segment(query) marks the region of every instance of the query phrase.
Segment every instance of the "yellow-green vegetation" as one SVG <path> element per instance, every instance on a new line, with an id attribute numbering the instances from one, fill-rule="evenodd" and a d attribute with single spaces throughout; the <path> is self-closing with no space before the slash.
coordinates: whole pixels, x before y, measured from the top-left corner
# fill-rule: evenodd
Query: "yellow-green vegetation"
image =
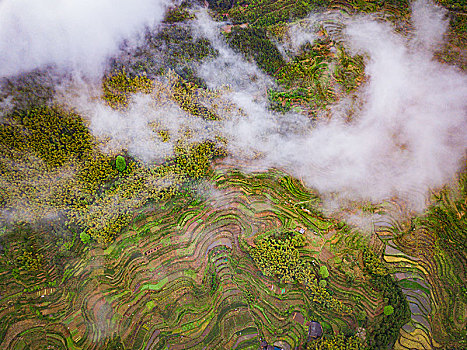
<path id="1" fill-rule="evenodd" d="M 36 221 L 41 218 L 48 217 L 54 217 L 65 210 L 69 206 L 78 206 L 83 199 L 79 193 L 81 189 L 75 185 L 76 181 L 74 177 L 78 169 L 90 156 L 93 146 L 93 138 L 79 116 L 60 107 L 51 107 L 43 106 L 8 116 L 0 126 L 0 146 L 2 153 L 0 160 L 0 185 L 4 209 L 11 214 L 11 219 L 16 220 Z"/>
<path id="2" fill-rule="evenodd" d="M 228 17 L 236 23 L 248 23 L 253 26 L 262 27 L 282 22 L 286 22 L 292 19 L 305 17 L 311 11 L 319 6 L 323 6 L 328 4 L 329 0 L 304 0 L 299 2 L 292 0 L 244 0 L 231 2 L 234 6 L 227 11 Z M 220 9 L 225 6 L 222 1 L 212 0 L 208 2 L 215 4 L 218 3 Z"/>
<path id="3" fill-rule="evenodd" d="M 208 140 L 201 143 L 194 143 L 187 145 L 182 145 L 181 143 L 175 147 L 175 172 L 193 179 L 197 179 L 207 175 L 210 168 L 211 161 L 216 158 L 225 156 L 226 152 L 223 148 L 219 147 L 213 142 Z"/>
<path id="4" fill-rule="evenodd" d="M 424 215 L 417 218 L 410 224 L 398 228 L 395 233 L 396 237 L 394 241 L 399 249 L 409 256 L 417 257 L 418 263 L 425 268 L 419 272 L 428 282 L 431 289 L 428 293 L 433 299 L 431 303 L 432 307 L 430 314 L 431 321 L 430 323 L 434 339 L 441 344 L 450 344 L 454 348 L 466 348 L 467 331 L 466 327 L 467 291 L 465 280 L 466 276 L 467 226 L 467 174 L 465 170 L 459 177 L 457 186 L 446 186 L 432 197 L 432 204 L 426 211 Z M 394 307 L 396 313 L 396 306 L 390 302 Z"/>
<path id="5" fill-rule="evenodd" d="M 463 71 L 467 71 L 467 61 L 465 58 L 465 52 L 467 48 L 467 17 L 464 12 L 459 11 L 459 12 L 452 11 L 449 13 L 450 23 L 449 30 L 445 37 L 443 48 L 435 53 L 435 57 L 441 61 L 456 65 Z M 467 5 L 462 5 L 466 7 Z"/>
<path id="6" fill-rule="evenodd" d="M 346 2 L 351 9 L 361 12 L 371 13 L 386 10 L 390 13 L 396 11 L 400 11 L 398 18 L 402 17 L 402 15 L 408 12 L 409 6 L 409 0 L 363 0 L 347 0 Z"/>
<path id="7" fill-rule="evenodd" d="M 132 94 L 141 93 L 149 94 L 153 89 L 153 83 L 147 76 L 132 76 L 124 67 L 120 70 L 115 71 L 104 79 L 102 84 L 103 92 L 103 98 L 109 106 L 115 109 L 125 109 L 128 105 Z"/>
<path id="8" fill-rule="evenodd" d="M 97 241 L 108 242 L 131 221 L 133 210 L 140 208 L 148 202 L 170 197 L 184 181 L 201 178 L 208 173 L 211 161 L 217 157 L 225 156 L 225 151 L 213 142 L 189 143 L 188 138 L 179 142 L 175 149 L 175 156 L 158 167 L 147 167 L 123 156 L 104 155 L 97 148 L 97 143 L 79 116 L 58 107 L 38 107 L 26 112 L 11 116 L 0 127 L 0 146 L 2 150 L 0 183 L 1 203 L 4 210 L 11 211 L 10 215 L 13 220 L 39 221 L 46 217 L 64 216 L 69 227 L 76 226 Z M 162 132 L 161 136 L 169 140 L 168 132 Z M 123 81 L 130 82 L 121 76 L 114 83 Z"/>
<path id="9" fill-rule="evenodd" d="M 93 238 L 103 242 L 110 242 L 132 219 L 134 210 L 143 206 L 149 201 L 167 198 L 174 192 L 176 187 L 181 183 L 181 178 L 175 174 L 168 172 L 162 175 L 155 170 L 141 165 L 133 161 L 127 163 L 127 168 L 109 183 L 100 182 L 97 193 L 93 193 L 87 198 L 91 199 L 82 206 L 73 206 L 69 212 L 70 223 L 74 223 L 81 227 L 88 229 L 87 233 Z"/>
<path id="10" fill-rule="evenodd" d="M 19 221 L 35 222 L 45 217 L 53 218 L 57 216 L 67 203 L 73 202 L 73 198 L 76 190 L 72 185 L 73 181 L 73 171 L 70 165 L 54 169 L 47 170 L 47 165 L 37 156 L 23 153 L 15 154 L 14 159 L 6 157 L 1 158 L 0 186 L 3 194 L 3 214 L 8 216 L 8 218 L 14 222 Z"/>
<path id="11" fill-rule="evenodd" d="M 465 11 L 463 12 L 467 11 L 467 5 L 464 1 L 458 0 L 437 0 L 437 2 L 448 9 L 452 11 L 460 11 L 458 12 Z"/>
<path id="12" fill-rule="evenodd" d="M 291 61 L 282 67 L 276 75 L 278 82 L 285 87 L 288 88 L 299 86 L 300 87 L 307 87 L 319 84 L 319 79 L 326 70 L 327 66 L 326 59 L 330 54 L 329 47 L 329 43 L 318 43 L 312 46 L 308 44 L 305 48 L 302 53 L 297 56 Z"/>
<path id="13" fill-rule="evenodd" d="M 206 176 L 210 168 L 211 161 L 215 158 L 225 156 L 225 151 L 210 141 L 199 143 L 185 144 L 179 143 L 175 150 L 175 156 L 164 164 L 154 168 L 147 167 L 133 161 L 128 162 L 126 169 L 118 176 L 113 172 L 114 180 L 107 184 L 106 171 L 99 171 L 100 181 L 90 182 L 95 184 L 95 191 L 99 188 L 101 193 L 96 196 L 92 194 L 90 201 L 79 207 L 75 207 L 70 213 L 73 222 L 88 229 L 87 233 L 92 237 L 103 242 L 110 242 L 132 219 L 134 210 L 143 206 L 150 201 L 156 201 L 169 198 L 176 193 L 181 184 L 187 180 L 196 179 Z M 102 159 L 101 164 L 104 169 L 111 169 L 108 160 Z"/>
<path id="14" fill-rule="evenodd" d="M 179 6 L 175 7 L 168 10 L 165 16 L 164 22 L 167 23 L 176 23 L 184 21 L 188 19 L 191 19 L 195 17 L 188 11 L 189 4 L 186 0 Z"/>
<path id="15" fill-rule="evenodd" d="M 323 338 L 316 340 L 311 340 L 307 345 L 306 349 L 309 350 L 362 350 L 366 348 L 361 340 L 356 336 L 345 337 L 342 333 L 331 337 Z"/>
<path id="16" fill-rule="evenodd" d="M 346 314 L 352 311 L 340 301 L 334 298 L 323 286 L 318 284 L 317 278 L 313 268 L 309 262 L 300 258 L 300 254 L 298 248 L 304 246 L 305 242 L 305 238 L 299 234 L 289 233 L 279 237 L 270 236 L 261 239 L 253 246 L 249 248 L 249 253 L 261 271 L 267 276 L 277 276 L 281 282 L 286 283 L 296 282 L 305 285 L 307 290 L 312 296 L 312 300 L 323 307 L 330 309 L 337 313 Z"/>
<path id="17" fill-rule="evenodd" d="M 376 255 L 374 252 L 367 248 L 365 248 L 362 253 L 363 255 L 363 259 L 364 265 L 366 269 L 370 274 L 378 276 L 385 276 L 389 273 L 387 269 Z"/>
<path id="18" fill-rule="evenodd" d="M 271 109 L 284 112 L 294 108 L 298 111 L 314 112 L 325 107 L 336 100 L 343 93 L 348 93 L 356 89 L 362 82 L 364 78 L 364 64 L 362 56 L 350 56 L 342 46 L 332 40 L 323 27 L 314 29 L 309 27 L 305 30 L 313 31 L 320 37 L 312 44 L 308 43 L 299 48 L 299 53 L 288 62 L 285 61 L 272 39 L 284 42 L 291 39 L 287 31 L 290 25 L 286 23 L 272 21 L 273 25 L 267 27 L 251 25 L 233 27 L 230 33 L 225 33 L 228 43 L 235 50 L 254 60 L 259 68 L 275 78 L 280 88 L 269 91 L 269 99 L 271 103 Z M 234 7 L 231 11 L 254 12 L 258 9 L 244 4 L 238 7 Z M 258 6 L 276 6 L 276 1 L 259 1 Z M 334 69 L 330 70 L 331 65 Z"/>
<path id="19" fill-rule="evenodd" d="M 31 250 L 25 250 L 18 258 L 18 263 L 19 261 L 20 265 L 26 269 L 31 271 L 40 269 L 42 267 L 44 260 L 44 256 L 41 254 Z"/>
<path id="20" fill-rule="evenodd" d="M 171 69 L 168 69 L 163 78 L 154 80 L 154 89 L 153 98 L 160 108 L 168 107 L 173 109 L 173 104 L 177 105 L 184 111 L 193 116 L 202 118 L 206 120 L 218 120 L 230 115 L 233 111 L 237 113 L 242 113 L 232 102 L 223 98 L 223 94 L 229 91 L 228 87 L 215 90 L 204 88 L 196 83 L 187 80 Z M 153 124 L 153 129 L 163 138 L 176 136 L 169 134 L 159 122 Z"/>
<path id="21" fill-rule="evenodd" d="M 80 167 L 77 173 L 77 178 L 80 184 L 80 189 L 84 192 L 92 195 L 96 193 L 102 186 L 110 181 L 118 175 L 118 171 L 112 165 L 112 157 L 101 153 L 97 151 L 94 151 L 86 156 L 80 164 Z"/>
<path id="22" fill-rule="evenodd" d="M 81 119 L 76 114 L 69 112 L 57 107 L 38 107 L 26 112 L 23 112 L 6 119 L 0 126 L 0 146 L 4 155 L 11 157 L 18 154 L 27 153 L 32 153 L 40 157 L 50 169 L 61 166 L 66 162 L 82 159 L 91 149 L 91 135 Z"/>
<path id="23" fill-rule="evenodd" d="M 161 138 L 163 142 L 168 142 L 170 139 L 170 135 L 168 131 L 169 130 L 158 130 L 157 132 L 160 137 Z"/>
<path id="24" fill-rule="evenodd" d="M 327 281 L 323 279 L 324 280 L 320 280 L 319 282 L 319 286 L 322 288 L 326 288 L 327 286 Z"/>
<path id="25" fill-rule="evenodd" d="M 285 64 L 276 72 L 275 76 L 280 87 L 280 90 L 269 90 L 269 97 L 272 109 L 280 111 L 287 111 L 294 107 L 300 107 L 314 110 L 325 106 L 336 99 L 336 93 L 333 84 L 333 74 L 328 70 L 329 63 L 335 61 L 335 57 L 330 50 L 334 43 L 327 37 L 312 44 L 307 44 L 302 47 L 300 53 L 289 62 Z"/>
<path id="26" fill-rule="evenodd" d="M 255 262 L 261 270 L 266 276 L 278 276 L 283 283 L 292 283 L 296 278 L 300 263 L 300 259 L 298 247 L 302 247 L 305 243 L 305 238 L 301 235 L 288 235 L 283 238 L 278 238 L 270 236 L 260 240 L 255 246 L 250 248 L 249 252 Z"/>
<path id="27" fill-rule="evenodd" d="M 92 237 L 104 244 L 109 243 L 113 240 L 118 233 L 130 223 L 132 218 L 132 214 L 126 213 L 123 214 L 119 212 L 109 212 L 106 207 L 107 211 L 101 210 L 100 211 L 101 207 L 97 207 L 98 210 L 97 215 L 92 215 L 85 217 L 90 225 L 88 227 L 87 233 Z M 106 215 L 102 218 L 101 216 L 102 214 Z M 131 208 L 124 208 L 128 210 Z"/>
<path id="28" fill-rule="evenodd" d="M 146 32 L 146 40 L 133 57 L 126 55 L 102 81 L 102 99 L 112 108 L 125 112 L 134 94 L 143 93 L 157 106 L 156 120 L 151 125 L 153 136 L 164 143 L 164 152 L 173 144 L 173 155 L 155 164 L 142 164 L 121 148 L 105 154 L 100 150 L 107 140 L 95 140 L 80 117 L 73 112 L 53 105 L 53 90 L 20 78 L 5 83 L 14 86 L 0 98 L 2 112 L 11 90 L 18 90 L 0 124 L 0 231 L 0 347 L 7 349 L 49 348 L 92 349 L 206 348 L 257 349 L 260 337 L 271 343 L 282 339 L 292 347 L 319 350 L 346 350 L 404 348 L 465 348 L 467 291 L 465 285 L 467 226 L 466 204 L 467 178 L 462 176 L 459 191 L 444 189 L 431 198 L 434 203 L 426 213 L 409 224 L 394 229 L 395 237 L 382 257 L 368 248 L 367 237 L 322 212 L 323 204 L 316 192 L 279 170 L 245 174 L 215 160 L 226 155 L 227 141 L 220 133 L 205 141 L 189 129 L 192 122 L 217 130 L 219 122 L 246 115 L 230 101 L 230 87 L 211 89 L 195 73 L 204 58 L 217 55 L 207 38 L 194 37 L 186 20 L 191 18 L 188 1 L 169 9 L 157 34 Z M 287 41 L 290 27 L 310 21 L 294 21 L 321 5 L 345 13 L 386 11 L 373 16 L 400 20 L 397 30 L 405 30 L 409 15 L 407 0 L 346 0 L 335 2 L 324 0 L 206 0 L 218 16 L 234 24 L 225 38 L 234 49 L 253 61 L 277 83 L 273 90 L 268 91 L 271 109 L 282 111 L 296 110 L 313 118 L 329 115 L 327 107 L 345 95 L 357 104 L 356 91 L 364 81 L 364 57 L 350 55 L 325 29 L 340 31 L 339 24 L 329 20 L 313 33 L 318 39 L 292 51 Z M 448 62 L 462 61 L 466 23 L 462 2 L 437 0 L 450 10 L 452 44 L 436 56 Z M 404 292 L 408 289 L 418 292 L 410 294 L 409 302 L 428 314 L 428 325 L 414 322 L 421 316 L 416 312 L 411 322 L 415 330 L 400 331 L 411 315 Z M 324 338 L 307 342 L 307 321 L 318 320 L 324 329 Z M 380 214 L 380 208 L 355 202 L 355 209 L 370 214 Z M 167 121 L 175 114 L 177 119 L 188 115 L 186 126 L 179 129 Z M 391 277 L 393 271 L 403 272 L 401 282 Z M 415 342 L 423 338 L 423 344 L 410 345 L 409 331 Z M 283 43 L 280 52 L 274 41 Z M 213 197 L 205 198 L 205 188 Z M 287 232 L 270 236 L 268 232 Z"/>
<path id="29" fill-rule="evenodd" d="M 13 210 L 13 218 L 19 220 L 37 221 L 45 217 L 54 217 L 58 215 L 65 215 L 69 225 L 78 220 L 82 229 L 90 228 L 90 235 L 97 239 L 106 236 L 106 231 L 93 232 L 92 228 L 95 224 L 92 219 L 86 220 L 91 214 L 89 207 L 98 203 L 100 194 L 105 190 L 104 186 L 115 178 L 118 172 L 111 165 L 110 158 L 95 150 L 94 141 L 89 131 L 79 116 L 58 107 L 38 107 L 10 118 L 5 124 L 0 125 L 1 141 L 4 151 L 1 163 L 5 171 L 1 173 L 0 184 L 4 194 L 4 206 L 6 210 Z M 121 223 L 112 219 L 107 225 L 115 229 L 115 222 Z M 106 220 L 104 215 L 100 220 Z"/>
<path id="30" fill-rule="evenodd" d="M 182 26 L 173 25 L 164 27 L 156 36 L 151 39 L 151 45 L 154 45 L 154 48 L 164 55 L 164 68 L 160 71 L 163 72 L 166 68 L 175 69 L 181 73 L 180 68 L 183 67 L 184 77 L 191 76 L 194 82 L 199 79 L 194 74 L 191 64 L 194 60 L 200 62 L 203 58 L 217 56 L 217 51 L 212 46 L 209 40 L 205 38 L 198 38 L 194 36 L 189 28 Z"/>
<path id="31" fill-rule="evenodd" d="M 90 235 L 83 231 L 80 234 L 80 238 L 83 243 L 85 244 L 89 243 L 90 239 L 91 239 Z"/>
<path id="32" fill-rule="evenodd" d="M 329 273 L 327 267 L 328 266 L 323 265 L 321 267 L 320 265 L 319 271 L 319 275 L 323 278 L 325 279 L 329 277 Z"/>
<path id="33" fill-rule="evenodd" d="M 194 116 L 200 117 L 204 119 L 213 120 L 218 120 L 219 118 L 212 112 L 207 108 L 201 104 L 196 96 L 199 88 L 196 84 L 185 81 L 180 77 L 176 82 L 173 87 L 173 99 L 179 104 L 180 108 Z"/>

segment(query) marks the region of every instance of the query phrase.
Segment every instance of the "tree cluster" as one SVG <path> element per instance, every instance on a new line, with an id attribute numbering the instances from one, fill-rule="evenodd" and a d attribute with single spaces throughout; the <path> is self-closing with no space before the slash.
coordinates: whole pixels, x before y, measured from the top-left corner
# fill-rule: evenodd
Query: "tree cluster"
<path id="1" fill-rule="evenodd" d="M 171 24 L 175 23 L 182 22 L 188 19 L 192 19 L 194 17 L 188 10 L 189 6 L 189 2 L 187 1 L 183 1 L 179 6 L 172 8 L 169 9 L 166 14 L 163 22 Z"/>
<path id="2" fill-rule="evenodd" d="M 358 336 L 353 336 L 347 337 L 342 334 L 339 334 L 331 337 L 322 338 L 318 340 L 312 340 L 307 344 L 306 349 L 309 350 L 362 350 L 366 348 Z"/>
<path id="3" fill-rule="evenodd" d="M 35 222 L 45 217 L 64 217 L 67 226 L 81 230 L 94 239 L 103 242 L 109 242 L 124 227 L 131 221 L 134 209 L 142 206 L 149 201 L 165 199 L 173 195 L 182 183 L 191 179 L 198 179 L 206 175 L 214 158 L 225 156 L 224 150 L 211 141 L 199 143 L 179 142 L 175 150 L 175 156 L 159 166 L 148 167 L 122 155 L 115 157 L 101 153 L 96 146 L 96 142 L 79 116 L 58 107 L 39 107 L 7 117 L 0 126 L 0 146 L 2 153 L 0 160 L 0 202 L 5 213 L 9 213 L 14 220 Z"/>
<path id="4" fill-rule="evenodd" d="M 73 159 L 79 160 L 90 151 L 92 147 L 91 143 L 92 137 L 84 124 L 78 115 L 58 109 L 59 108 L 43 107 L 37 107 L 25 112 L 21 112 L 8 117 L 0 126 L 0 145 L 3 154 L 11 158 L 26 152 L 33 153 L 44 161 L 49 168 L 56 168 Z"/>
<path id="5" fill-rule="evenodd" d="M 368 248 L 365 248 L 362 253 L 363 261 L 365 269 L 370 275 L 375 276 L 384 276 L 389 274 L 389 272 L 375 253 Z"/>
<path id="6" fill-rule="evenodd" d="M 23 251 L 23 253 L 19 256 L 18 257 L 18 261 L 22 267 L 26 269 L 31 271 L 40 269 L 42 266 L 44 262 L 44 258 L 43 254 L 37 252 L 30 249 Z"/>
<path id="7" fill-rule="evenodd" d="M 387 303 L 392 308 L 385 308 L 385 312 L 379 316 L 373 330 L 370 332 L 368 341 L 371 349 L 385 349 L 394 344 L 397 339 L 401 327 L 410 320 L 410 311 L 407 300 L 400 287 L 382 264 L 375 254 L 370 249 L 366 248 L 363 252 L 363 259 L 365 270 L 370 275 L 371 281 L 375 288 L 381 292 Z"/>
<path id="8" fill-rule="evenodd" d="M 266 30 L 261 28 L 251 27 L 241 28 L 243 27 L 233 27 L 231 32 L 225 34 L 229 45 L 236 51 L 243 54 L 247 57 L 252 58 L 261 69 L 270 75 L 274 75 L 285 63 L 277 47 L 268 38 Z"/>
<path id="9" fill-rule="evenodd" d="M 298 248 L 304 246 L 305 242 L 303 235 L 294 233 L 288 233 L 280 237 L 269 236 L 258 241 L 255 246 L 249 247 L 249 253 L 261 271 L 267 276 L 274 276 L 279 278 L 282 283 L 299 283 L 305 286 L 313 301 L 323 307 L 331 309 L 338 313 L 349 313 L 351 310 L 341 302 L 333 297 L 325 288 L 325 286 L 319 284 L 314 270 L 310 263 L 301 259 Z"/>
<path id="10" fill-rule="evenodd" d="M 202 118 L 208 120 L 217 120 L 220 118 L 218 116 L 200 103 L 197 97 L 197 93 L 198 87 L 197 85 L 186 81 L 180 77 L 175 83 L 172 88 L 172 98 L 179 104 L 180 108 L 194 116 Z"/>
<path id="11" fill-rule="evenodd" d="M 185 147 L 181 146 L 177 146 L 175 149 L 175 156 L 174 161 L 176 165 L 175 170 L 176 173 L 186 176 L 192 179 L 198 179 L 207 175 L 210 168 L 210 164 L 213 159 L 226 156 L 226 151 L 222 148 L 217 146 L 213 141 L 208 140 L 203 142 L 190 144 Z"/>
<path id="12" fill-rule="evenodd" d="M 147 76 L 133 76 L 123 67 L 121 70 L 113 72 L 112 74 L 104 78 L 102 85 L 103 93 L 103 98 L 107 103 L 110 106 L 115 109 L 125 109 L 129 103 L 131 95 L 139 92 L 147 94 L 151 92 L 153 88 L 152 82 Z"/>
<path id="13" fill-rule="evenodd" d="M 287 22 L 295 19 L 305 17 L 311 11 L 319 6 L 323 6 L 328 4 L 329 0 L 304 0 L 299 2 L 291 0 L 247 0 L 235 1 L 235 6 L 225 4 L 217 0 L 220 9 L 230 8 L 227 13 L 229 18 L 235 23 L 248 23 L 257 27 L 264 27 L 279 23 Z"/>

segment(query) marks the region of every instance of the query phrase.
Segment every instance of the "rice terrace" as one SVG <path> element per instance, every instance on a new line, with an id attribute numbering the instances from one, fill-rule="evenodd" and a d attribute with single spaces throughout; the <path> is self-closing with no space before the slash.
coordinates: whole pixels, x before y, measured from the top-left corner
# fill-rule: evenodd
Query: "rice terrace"
<path id="1" fill-rule="evenodd" d="M 0 8 L 0 350 L 68 349 L 73 350 L 238 349 L 387 350 L 467 349 L 467 4 L 460 0 L 216 0 L 50 1 L 2 0 Z"/>

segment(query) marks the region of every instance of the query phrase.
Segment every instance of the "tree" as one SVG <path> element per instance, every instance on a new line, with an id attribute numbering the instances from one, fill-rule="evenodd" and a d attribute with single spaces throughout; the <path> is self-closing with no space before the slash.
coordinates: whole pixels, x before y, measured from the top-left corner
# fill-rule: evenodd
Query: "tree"
<path id="1" fill-rule="evenodd" d="M 308 343 L 306 347 L 307 350 L 363 350 L 365 347 L 357 336 L 351 336 L 347 337 L 342 334 L 339 334 L 331 337 L 323 338 L 318 340 L 314 340 Z"/>
<path id="2" fill-rule="evenodd" d="M 386 316 L 388 316 L 392 314 L 393 314 L 394 310 L 394 308 L 390 305 L 386 305 L 388 306 L 385 306 L 383 311 Z"/>
<path id="3" fill-rule="evenodd" d="M 329 273 L 327 267 L 323 265 L 324 266 L 320 266 L 319 271 L 320 276 L 323 278 L 327 278 L 329 277 Z"/>
<path id="4" fill-rule="evenodd" d="M 85 244 L 89 243 L 90 239 L 90 235 L 83 231 L 80 234 L 80 238 L 83 243 Z"/>
<path id="5" fill-rule="evenodd" d="M 119 154 L 116 158 L 116 166 L 117 170 L 121 172 L 125 170 L 126 168 L 126 162 L 124 157 L 120 155 Z"/>

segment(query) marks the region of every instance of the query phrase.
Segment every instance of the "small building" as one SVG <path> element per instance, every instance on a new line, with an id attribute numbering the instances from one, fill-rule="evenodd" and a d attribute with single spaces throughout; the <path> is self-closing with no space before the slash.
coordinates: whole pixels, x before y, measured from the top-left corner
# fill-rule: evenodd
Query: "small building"
<path id="1" fill-rule="evenodd" d="M 315 340 L 319 338 L 323 335 L 323 329 L 320 323 L 315 321 L 311 321 L 309 325 L 308 336 L 308 340 L 315 339 Z"/>

